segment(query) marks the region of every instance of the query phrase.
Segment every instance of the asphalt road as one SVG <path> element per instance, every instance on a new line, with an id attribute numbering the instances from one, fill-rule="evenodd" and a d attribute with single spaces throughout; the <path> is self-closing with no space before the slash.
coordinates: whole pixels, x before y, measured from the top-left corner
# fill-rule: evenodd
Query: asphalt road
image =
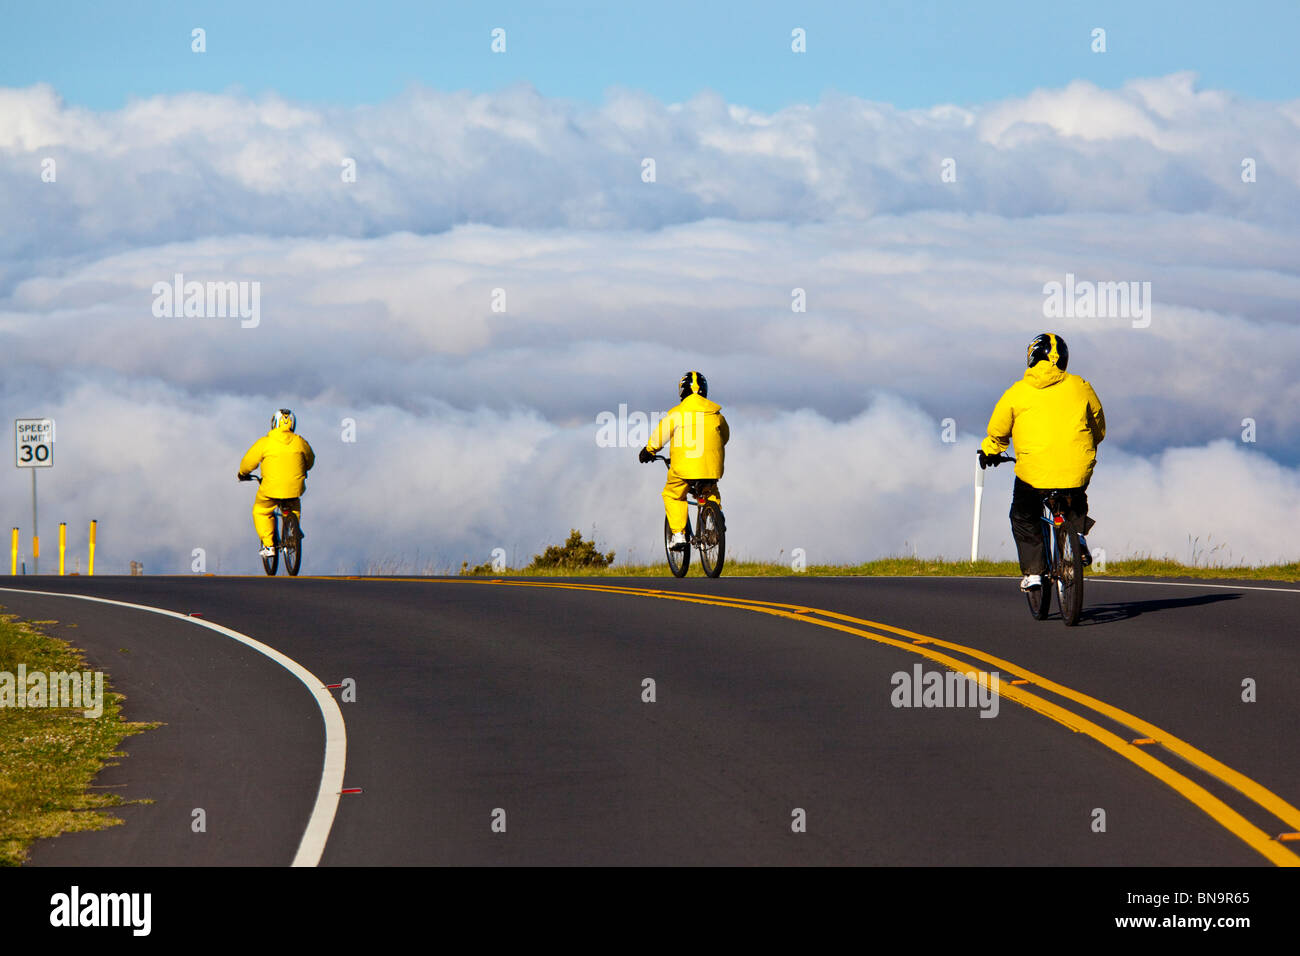
<path id="1" fill-rule="evenodd" d="M 1142 719 L 1238 772 L 1292 807 L 1300 804 L 1300 643 L 1295 638 L 1300 589 L 1090 581 L 1081 626 L 1032 621 L 1014 582 L 1002 578 L 578 579 L 578 589 L 457 580 L 168 577 L 26 578 L 0 580 L 0 586 L 76 592 L 201 615 L 276 648 L 328 683 L 355 680 L 356 701 L 340 703 L 348 735 L 344 786 L 363 790 L 340 797 L 321 865 L 552 864 L 717 864 L 1269 866 L 1271 860 L 1194 800 L 1096 736 L 1004 696 L 996 707 L 895 707 L 896 674 L 946 670 L 927 651 L 970 657 L 929 638 L 993 656 L 1005 694 L 1025 689 L 1121 737 L 1267 834 L 1299 830 L 1164 744 L 1134 745 L 1132 727 L 1044 687 L 1048 680 Z M 232 640 L 186 622 L 89 602 L 0 591 L 0 604 L 81 648 L 124 695 L 126 718 L 166 724 L 124 742 L 125 758 L 96 781 L 139 803 L 120 810 L 127 825 L 40 842 L 32 852 L 33 865 L 288 865 L 320 787 L 325 728 L 313 694 L 280 665 Z M 589 589 L 618 587 L 796 605 L 780 613 Z M 908 636 L 803 610 L 830 611 L 915 632 Z M 195 807 L 207 812 L 207 833 L 190 828 Z M 1245 679 L 1256 681 L 1256 702 L 1241 700 Z M 1007 683 L 1030 672 L 1030 686 Z"/>

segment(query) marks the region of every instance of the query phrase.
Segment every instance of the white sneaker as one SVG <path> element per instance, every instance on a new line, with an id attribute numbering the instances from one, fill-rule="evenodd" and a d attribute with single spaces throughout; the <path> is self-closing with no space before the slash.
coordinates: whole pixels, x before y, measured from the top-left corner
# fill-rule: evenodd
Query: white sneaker
<path id="1" fill-rule="evenodd" d="M 1036 589 L 1040 589 L 1042 585 L 1041 575 L 1025 575 L 1022 579 L 1020 586 L 1022 591 L 1026 591 Z"/>
<path id="2" fill-rule="evenodd" d="M 677 532 L 672 535 L 669 544 L 670 550 L 685 550 L 687 546 L 686 538 L 684 532 Z"/>
<path id="3" fill-rule="evenodd" d="M 261 557 L 266 558 L 273 557 L 276 553 L 276 548 L 267 546 L 261 549 L 259 553 Z"/>

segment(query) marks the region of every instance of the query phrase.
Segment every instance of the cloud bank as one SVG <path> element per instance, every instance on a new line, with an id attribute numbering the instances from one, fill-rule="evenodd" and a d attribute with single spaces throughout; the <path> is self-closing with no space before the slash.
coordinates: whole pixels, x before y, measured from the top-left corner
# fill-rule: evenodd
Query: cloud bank
<path id="1" fill-rule="evenodd" d="M 903 551 L 960 556 L 968 549 L 973 450 L 995 399 L 1021 371 L 1024 342 L 1045 327 L 1061 332 L 1106 406 L 1110 430 L 1092 492 L 1099 547 L 1188 558 L 1192 547 L 1252 563 L 1295 557 L 1276 515 L 1297 515 L 1300 454 L 1300 166 L 1300 104 L 1246 101 L 1175 75 L 1104 92 L 1084 82 L 978 108 L 906 111 L 842 96 L 765 115 L 703 95 L 681 105 L 616 91 L 597 109 L 544 98 L 526 87 L 482 96 L 415 89 L 382 106 L 327 111 L 276 100 L 192 94 L 149 98 L 108 114 L 65 107 L 48 87 L 0 91 L 0 260 L 0 394 L 11 417 L 48 414 L 59 420 L 58 466 L 41 479 L 46 521 L 101 519 L 105 561 L 144 560 L 151 570 L 187 570 L 200 547 L 211 571 L 255 568 L 247 487 L 233 483 L 234 466 L 276 406 L 293 406 L 320 459 L 305 502 L 309 569 L 328 571 L 482 563 L 497 546 L 521 561 L 577 526 L 632 560 L 659 560 L 661 469 L 637 466 L 634 450 L 598 447 L 595 420 L 602 411 L 667 409 L 682 371 L 702 368 L 734 427 L 724 491 L 735 554 L 774 559 L 799 546 L 813 562 L 858 560 Z M 1042 286 L 1070 274 L 1092 282 L 1151 282 L 1153 305 L 1148 328 L 1119 317 L 1046 319 Z M 262 320 L 252 329 L 231 318 L 154 316 L 152 287 L 177 275 L 200 282 L 258 282 Z M 994 477 L 984 514 L 989 554 L 1013 553 Z M 26 484 L 15 479 L 2 501 L 11 524 L 25 526 Z M 357 422 L 357 442 L 341 441 L 344 418 Z M 343 159 L 356 161 L 356 182 L 344 182 Z M 642 181 L 644 158 L 655 159 L 655 181 Z M 956 182 L 942 181 L 944 159 L 954 159 Z M 950 418 L 960 441 L 940 440 Z"/>

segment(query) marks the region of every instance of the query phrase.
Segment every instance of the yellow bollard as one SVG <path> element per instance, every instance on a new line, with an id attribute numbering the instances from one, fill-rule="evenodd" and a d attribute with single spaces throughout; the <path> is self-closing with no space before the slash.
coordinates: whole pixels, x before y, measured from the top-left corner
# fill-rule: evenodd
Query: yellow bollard
<path id="1" fill-rule="evenodd" d="M 15 527 L 12 529 L 11 548 L 11 575 L 17 576 L 18 564 L 19 536 L 19 528 Z"/>
<path id="2" fill-rule="evenodd" d="M 63 576 L 65 572 L 66 534 L 66 522 L 61 522 L 59 526 L 59 575 Z"/>
<path id="3" fill-rule="evenodd" d="M 97 520 L 91 520 L 89 528 L 89 548 L 88 575 L 93 575 L 96 543 L 96 538 Z"/>

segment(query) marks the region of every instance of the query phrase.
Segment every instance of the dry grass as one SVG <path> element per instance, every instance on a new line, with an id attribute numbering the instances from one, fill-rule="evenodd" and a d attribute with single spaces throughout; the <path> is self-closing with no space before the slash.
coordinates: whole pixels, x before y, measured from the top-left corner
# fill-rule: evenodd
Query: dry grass
<path id="1" fill-rule="evenodd" d="M 158 725 L 122 721 L 120 714 L 121 695 L 109 692 L 106 681 L 102 714 L 96 718 L 86 717 L 79 708 L 4 708 L 0 722 L 0 865 L 18 865 L 24 862 L 31 842 L 69 832 L 100 829 L 123 822 L 103 810 L 123 803 L 116 795 L 94 792 L 92 780 L 113 758 L 123 756 L 116 749 L 126 737 Z M 0 615 L 0 672 L 16 673 L 20 662 L 29 672 L 85 671 L 87 667 L 80 654 L 67 643 L 43 633 L 37 625 L 55 622 L 22 622 L 10 615 Z"/>

